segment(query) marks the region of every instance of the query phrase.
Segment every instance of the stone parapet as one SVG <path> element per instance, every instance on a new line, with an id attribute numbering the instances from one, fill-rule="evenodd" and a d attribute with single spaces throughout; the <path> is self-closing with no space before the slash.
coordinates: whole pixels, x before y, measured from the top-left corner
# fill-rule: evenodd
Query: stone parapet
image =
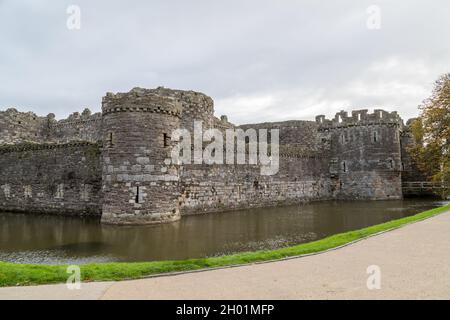
<path id="1" fill-rule="evenodd" d="M 359 126 L 379 124 L 383 124 L 403 126 L 403 121 L 400 117 L 396 111 L 390 112 L 380 109 L 375 109 L 373 113 L 368 113 L 368 109 L 364 109 L 360 110 L 353 110 L 350 117 L 347 111 L 342 111 L 338 112 L 333 119 L 326 119 L 324 115 L 320 115 L 316 116 L 316 122 L 319 126 L 319 130 L 350 127 L 355 126 Z"/>

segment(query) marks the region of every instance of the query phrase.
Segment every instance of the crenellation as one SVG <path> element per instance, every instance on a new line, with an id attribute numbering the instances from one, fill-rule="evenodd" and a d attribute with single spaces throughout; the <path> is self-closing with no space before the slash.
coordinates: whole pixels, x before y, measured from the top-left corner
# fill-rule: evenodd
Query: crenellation
<path id="1" fill-rule="evenodd" d="M 5 111 L 0 111 L 0 144 L 14 144 L 24 142 L 39 142 L 45 139 L 45 127 L 47 124 L 47 118 L 38 116 L 32 112 L 20 112 L 14 108 L 9 108 Z"/>
<path id="2" fill-rule="evenodd" d="M 73 141 L 87 141 L 95 143 L 102 140 L 102 113 L 93 113 L 86 107 L 82 113 L 76 112 L 72 113 L 68 118 L 59 120 L 51 120 L 49 127 L 49 132 L 47 140 L 57 143 L 65 143 Z"/>
<path id="3" fill-rule="evenodd" d="M 320 126 L 319 130 L 333 129 L 340 128 L 356 126 L 363 126 L 381 124 L 388 124 L 392 125 L 403 126 L 403 122 L 402 120 L 396 111 L 390 112 L 380 109 L 375 109 L 373 113 L 369 114 L 367 109 L 363 109 L 359 110 L 353 110 L 350 117 L 347 112 L 342 110 L 334 115 L 336 116 L 332 119 L 326 119 L 324 115 L 320 115 L 316 116 L 316 123 Z"/>
<path id="4" fill-rule="evenodd" d="M 3 112 L 0 112 L 0 144 L 40 143 L 45 143 L 49 142 L 58 143 L 64 143 L 72 141 L 88 141 L 97 142 L 101 140 L 100 134 L 102 123 L 102 117 L 101 113 L 92 114 L 87 108 L 81 114 L 77 112 L 72 113 L 67 119 L 56 120 L 53 112 L 42 118 L 31 112 L 20 112 L 13 108 L 10 108 Z"/>

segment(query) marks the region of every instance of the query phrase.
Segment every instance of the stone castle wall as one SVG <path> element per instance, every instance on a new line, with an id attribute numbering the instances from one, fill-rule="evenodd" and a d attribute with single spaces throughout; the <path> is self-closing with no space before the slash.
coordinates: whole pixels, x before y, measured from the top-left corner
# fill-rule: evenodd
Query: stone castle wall
<path id="1" fill-rule="evenodd" d="M 101 113 L 91 114 L 90 109 L 86 109 L 81 113 L 75 112 L 66 119 L 57 121 L 52 117 L 49 124 L 49 133 L 47 139 L 49 141 L 60 143 L 65 143 L 73 141 L 82 141 L 97 142 L 102 141 L 102 117 Z"/>
<path id="2" fill-rule="evenodd" d="M 90 110 L 86 109 L 81 113 L 75 112 L 66 119 L 57 121 L 54 114 L 50 114 L 45 117 L 41 117 L 31 112 L 20 112 L 13 108 L 10 108 L 5 111 L 0 111 L 0 145 L 5 144 L 17 144 L 26 142 L 41 143 L 65 143 L 73 141 L 80 141 L 99 142 L 102 138 L 102 117 L 101 113 L 91 114 Z"/>
<path id="3" fill-rule="evenodd" d="M 66 119 L 57 121 L 53 114 L 43 117 L 10 109 L 0 113 L 0 187 L 0 210 L 31 212 L 102 215 L 102 222 L 118 224 L 149 224 L 178 220 L 180 215 L 299 203 L 314 200 L 345 199 L 397 199 L 402 197 L 401 182 L 407 175 L 413 176 L 414 171 L 407 154 L 407 146 L 412 142 L 406 128 L 396 112 L 357 110 L 350 114 L 339 112 L 331 121 L 322 115 L 316 117 L 316 121 L 288 121 L 234 126 L 224 115 L 219 119 L 214 116 L 214 102 L 209 96 L 192 91 L 172 90 L 160 87 L 155 89 L 135 88 L 129 92 L 105 95 L 102 102 L 102 113 L 92 114 L 87 108 L 81 113 L 74 113 Z M 174 164 L 169 161 L 174 143 L 171 139 L 172 130 L 184 128 L 193 133 L 193 122 L 202 120 L 203 129 L 216 128 L 223 132 L 227 129 L 269 129 L 280 129 L 280 153 L 279 172 L 270 176 L 261 175 L 259 165 L 239 164 L 210 165 L 204 164 Z"/>
<path id="4" fill-rule="evenodd" d="M 100 150 L 98 145 L 84 142 L 56 145 L 46 144 L 22 144 L 0 147 L 0 204 L 2 210 L 16 212 L 47 213 L 62 215 L 101 215 L 101 205 L 102 201 L 101 190 Z"/>
<path id="5" fill-rule="evenodd" d="M 282 156 L 280 169 L 279 173 L 273 176 L 261 176 L 259 165 L 191 165 L 185 166 L 181 176 L 182 194 L 182 214 L 188 214 L 230 210 L 257 207 L 262 207 L 300 203 L 315 200 L 327 200 L 333 198 L 334 187 L 331 180 L 321 171 L 329 165 L 325 159 L 310 157 L 293 157 Z"/>
<path id="6" fill-rule="evenodd" d="M 270 122 L 254 124 L 244 124 L 237 127 L 246 130 L 251 128 L 256 130 L 263 129 L 271 130 L 272 129 L 279 129 L 279 142 L 281 146 L 290 146 L 283 149 L 286 151 L 296 155 L 306 156 L 315 155 L 322 152 L 329 147 L 321 140 L 321 137 L 318 131 L 319 125 L 313 121 L 286 121 L 282 122 Z"/>
<path id="7" fill-rule="evenodd" d="M 0 145 L 5 144 L 15 144 L 25 142 L 43 142 L 47 135 L 48 119 L 45 117 L 40 117 L 31 112 L 24 113 L 20 112 L 13 108 L 10 108 L 5 111 L 0 111 Z"/>
<path id="8" fill-rule="evenodd" d="M 229 165 L 184 165 L 181 176 L 181 181 L 183 193 L 182 213 L 187 214 L 245 208 L 271 206 L 299 203 L 314 200 L 325 200 L 333 198 L 336 189 L 335 182 L 329 179 L 329 144 L 322 142 L 317 130 L 318 126 L 315 122 L 307 121 L 288 121 L 273 123 L 251 124 L 236 127 L 243 130 L 256 129 L 279 129 L 280 139 L 280 166 L 277 174 L 269 176 L 260 175 L 260 165 L 241 165 L 237 164 Z"/>

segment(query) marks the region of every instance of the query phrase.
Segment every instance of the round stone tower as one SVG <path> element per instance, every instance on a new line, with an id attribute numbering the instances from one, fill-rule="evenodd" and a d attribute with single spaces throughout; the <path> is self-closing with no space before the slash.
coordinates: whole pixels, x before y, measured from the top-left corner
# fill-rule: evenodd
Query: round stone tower
<path id="1" fill-rule="evenodd" d="M 202 93 L 193 91 L 177 90 L 161 87 L 151 90 L 155 93 L 162 96 L 172 97 L 180 101 L 182 110 L 182 115 L 180 123 L 181 127 L 193 132 L 194 125 L 194 121 L 201 121 L 203 129 L 208 129 L 214 127 L 214 103 L 212 98 Z"/>
<path id="2" fill-rule="evenodd" d="M 127 93 L 107 94 L 102 101 L 103 129 L 103 198 L 102 223 L 117 224 L 150 224 L 174 221 L 180 218 L 180 213 L 178 199 L 180 194 L 179 189 L 178 167 L 170 163 L 171 144 L 171 133 L 180 127 L 181 107 L 179 100 L 175 97 L 162 94 L 157 90 L 135 88 Z"/>

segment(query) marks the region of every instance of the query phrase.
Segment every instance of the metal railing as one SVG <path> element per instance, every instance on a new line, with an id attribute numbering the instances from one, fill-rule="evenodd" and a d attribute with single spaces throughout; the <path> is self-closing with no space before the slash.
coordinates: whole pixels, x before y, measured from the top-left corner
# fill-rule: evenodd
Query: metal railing
<path id="1" fill-rule="evenodd" d="M 450 185 L 440 182 L 432 182 L 424 181 L 420 181 L 418 182 L 403 182 L 402 185 L 403 188 L 436 188 L 440 189 L 442 188 L 446 188 L 450 187 Z"/>
<path id="2" fill-rule="evenodd" d="M 446 191 L 450 189 L 450 184 L 441 182 L 418 181 L 414 182 L 402 182 L 402 188 L 403 194 L 431 194 L 429 193 L 438 194 L 442 194 L 446 192 Z"/>

